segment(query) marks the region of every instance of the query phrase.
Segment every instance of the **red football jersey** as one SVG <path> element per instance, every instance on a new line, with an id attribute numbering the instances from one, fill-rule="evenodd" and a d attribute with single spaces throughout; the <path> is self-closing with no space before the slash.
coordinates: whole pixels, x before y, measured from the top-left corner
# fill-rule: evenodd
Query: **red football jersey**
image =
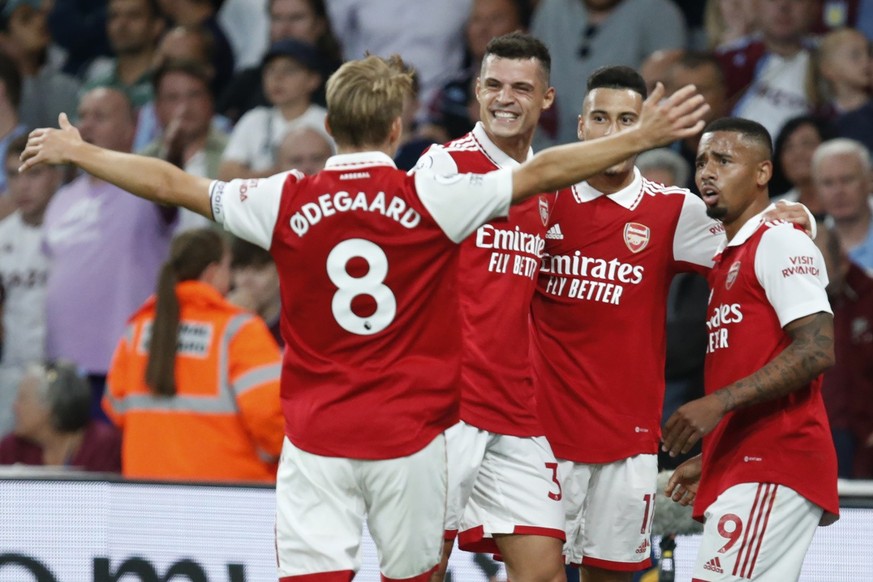
<path id="1" fill-rule="evenodd" d="M 288 439 L 296 446 L 314 454 L 362 459 L 396 458 L 418 451 L 459 418 L 460 320 L 456 288 L 457 244 L 485 221 L 508 212 L 512 186 L 510 171 L 442 177 L 424 171 L 408 177 L 384 153 L 370 152 L 331 157 L 324 171 L 308 177 L 294 171 L 265 179 L 213 183 L 211 193 L 214 216 L 228 231 L 270 250 L 279 271 L 282 301 L 282 333 L 285 343 L 281 390 Z"/>
<path id="2" fill-rule="evenodd" d="M 825 289 L 827 278 L 824 262 L 818 249 L 806 234 L 792 225 L 783 223 L 762 223 L 760 215 L 745 224 L 717 259 L 708 279 L 712 290 L 708 310 L 709 340 L 705 368 L 706 394 L 711 393 L 756 372 L 780 354 L 792 341 L 783 328 L 793 321 L 818 312 L 831 312 Z M 838 515 L 837 470 L 836 456 L 821 393 L 820 376 L 812 383 L 781 398 L 738 410 L 725 416 L 712 433 L 703 438 L 703 472 L 694 506 L 694 515 L 699 518 L 720 493 L 738 483 L 759 482 L 777 483 L 787 486 L 828 512 Z"/>
<path id="3" fill-rule="evenodd" d="M 556 457 L 582 463 L 607 463 L 644 453 L 656 453 L 659 445 L 661 415 L 664 391 L 666 299 L 673 274 L 691 270 L 703 272 L 712 265 L 712 256 L 723 238 L 723 227 L 706 216 L 704 202 L 686 189 L 664 187 L 642 178 L 635 169 L 635 179 L 627 188 L 606 196 L 584 182 L 558 194 L 546 236 L 546 250 L 532 307 L 534 381 L 540 418 Z"/>
<path id="4" fill-rule="evenodd" d="M 463 336 L 461 384 L 461 419 L 474 426 L 494 433 L 524 437 L 543 435 L 543 431 L 537 418 L 529 355 L 529 310 L 545 242 L 544 238 L 553 196 L 538 195 L 513 208 L 508 218 L 495 219 L 482 226 L 461 244 L 458 288 L 460 293 Z M 439 174 L 466 172 L 482 173 L 519 166 L 518 162 L 500 150 L 489 138 L 480 122 L 470 133 L 443 146 L 433 145 L 419 161 L 417 168 L 428 168 Z"/>

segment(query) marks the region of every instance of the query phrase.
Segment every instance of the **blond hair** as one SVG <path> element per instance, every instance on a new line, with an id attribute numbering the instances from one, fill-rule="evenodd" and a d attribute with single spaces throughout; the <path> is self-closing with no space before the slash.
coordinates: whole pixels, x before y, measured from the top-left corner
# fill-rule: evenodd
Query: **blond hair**
<path id="1" fill-rule="evenodd" d="M 820 41 L 816 49 L 812 52 L 806 82 L 807 93 L 813 97 L 813 103 L 818 107 L 826 106 L 832 102 L 836 97 L 832 84 L 825 76 L 823 72 L 828 66 L 827 61 L 834 58 L 833 53 L 843 42 L 853 37 L 866 41 L 866 37 L 856 29 L 850 28 L 840 28 L 827 33 Z"/>
<path id="2" fill-rule="evenodd" d="M 327 96 L 328 122 L 335 141 L 341 146 L 368 147 L 380 146 L 387 141 L 393 121 L 401 116 L 405 97 L 413 90 L 412 74 L 398 55 L 386 59 L 370 55 L 362 59 L 345 63 L 328 79 L 326 90 Z"/>

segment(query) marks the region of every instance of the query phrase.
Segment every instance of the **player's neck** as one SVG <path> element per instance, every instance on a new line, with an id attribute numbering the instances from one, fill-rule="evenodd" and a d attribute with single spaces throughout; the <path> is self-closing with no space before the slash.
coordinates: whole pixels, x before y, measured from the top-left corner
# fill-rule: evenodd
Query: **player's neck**
<path id="1" fill-rule="evenodd" d="M 532 139 L 532 134 L 524 136 L 504 137 L 496 136 L 486 131 L 489 138 L 503 153 L 520 163 L 524 163 L 528 159 L 528 155 L 530 151 Z"/>
<path id="2" fill-rule="evenodd" d="M 635 176 L 633 170 L 614 174 L 608 173 L 602 173 L 594 176 L 587 181 L 589 185 L 598 191 L 608 195 L 619 191 L 629 186 L 633 181 Z"/>
<path id="3" fill-rule="evenodd" d="M 723 223 L 727 240 L 730 242 L 743 226 L 751 219 L 765 210 L 770 202 L 765 190 L 764 195 L 759 195 L 737 218 L 729 223 Z"/>

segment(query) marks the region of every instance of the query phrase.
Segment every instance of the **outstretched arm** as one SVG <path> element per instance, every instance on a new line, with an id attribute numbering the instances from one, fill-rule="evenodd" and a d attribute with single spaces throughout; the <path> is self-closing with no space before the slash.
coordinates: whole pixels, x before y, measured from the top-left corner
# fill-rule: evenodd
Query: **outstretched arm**
<path id="1" fill-rule="evenodd" d="M 64 112 L 59 115 L 59 129 L 42 128 L 31 131 L 27 146 L 21 156 L 22 164 L 18 171 L 23 172 L 39 164 L 74 164 L 97 178 L 107 181 L 135 195 L 160 204 L 181 206 L 212 219 L 209 195 L 211 180 L 190 175 L 169 163 L 158 159 L 104 149 L 84 142 L 76 129 L 70 122 Z"/>
<path id="2" fill-rule="evenodd" d="M 548 148 L 520 166 L 513 173 L 513 201 L 518 202 L 536 193 L 553 191 L 570 186 L 588 178 L 640 152 L 697 134 L 704 128 L 703 116 L 710 110 L 703 97 L 690 85 L 679 90 L 667 99 L 663 99 L 664 89 L 660 82 L 644 103 L 639 121 L 633 128 L 596 140 Z"/>
<path id="3" fill-rule="evenodd" d="M 786 325 L 785 330 L 792 340 L 790 345 L 770 362 L 752 374 L 702 398 L 686 403 L 671 416 L 664 428 L 663 449 L 672 456 L 688 452 L 699 439 L 713 430 L 724 415 L 735 410 L 782 397 L 806 385 L 834 363 L 833 338 L 833 319 L 831 314 L 820 312 L 796 320 Z"/>

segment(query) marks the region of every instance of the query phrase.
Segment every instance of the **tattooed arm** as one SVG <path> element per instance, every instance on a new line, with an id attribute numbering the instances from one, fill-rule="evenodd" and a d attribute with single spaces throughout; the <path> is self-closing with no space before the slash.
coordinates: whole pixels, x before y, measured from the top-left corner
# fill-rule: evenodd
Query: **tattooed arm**
<path id="1" fill-rule="evenodd" d="M 833 338 L 833 320 L 831 314 L 820 312 L 793 321 L 783 328 L 793 341 L 786 349 L 771 361 L 754 373 L 702 398 L 686 403 L 673 414 L 665 425 L 662 448 L 672 456 L 689 451 L 700 438 L 712 431 L 724 415 L 735 410 L 782 397 L 805 386 L 834 363 Z"/>

